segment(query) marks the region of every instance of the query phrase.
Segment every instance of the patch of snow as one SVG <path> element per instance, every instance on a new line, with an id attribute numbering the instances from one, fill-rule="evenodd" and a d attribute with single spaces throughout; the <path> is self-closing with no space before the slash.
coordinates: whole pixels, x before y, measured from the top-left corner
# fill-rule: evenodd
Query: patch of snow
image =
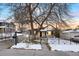
<path id="1" fill-rule="evenodd" d="M 31 43 L 30 48 L 33 49 L 41 49 L 41 45 L 39 44 L 34 44 L 32 45 Z"/>
<path id="2" fill-rule="evenodd" d="M 17 45 L 13 45 L 11 48 L 11 49 L 15 48 L 19 48 L 28 49 L 38 49 L 36 50 L 41 49 L 42 49 L 41 45 L 39 44 L 35 44 L 23 43 L 18 43 Z"/>
<path id="3" fill-rule="evenodd" d="M 64 51 L 68 51 L 79 52 L 79 44 L 77 42 L 77 44 L 73 42 L 71 42 L 67 40 L 60 39 L 59 44 L 58 43 L 58 38 L 49 38 L 48 41 L 50 48 L 51 46 L 51 50 L 53 50 Z"/>
<path id="4" fill-rule="evenodd" d="M 16 45 L 14 45 L 10 48 L 26 48 L 27 46 L 27 44 L 25 43 L 19 43 Z"/>
<path id="5" fill-rule="evenodd" d="M 68 41 L 70 40 L 65 40 L 57 38 L 49 38 L 48 41 L 49 44 L 66 44 L 67 45 L 72 44 L 76 44 L 76 43 Z"/>
<path id="6" fill-rule="evenodd" d="M 54 50 L 63 51 L 68 51 L 79 52 L 79 45 L 58 45 L 52 44 L 54 45 L 50 44 L 50 46 L 52 49 L 50 50 Z"/>

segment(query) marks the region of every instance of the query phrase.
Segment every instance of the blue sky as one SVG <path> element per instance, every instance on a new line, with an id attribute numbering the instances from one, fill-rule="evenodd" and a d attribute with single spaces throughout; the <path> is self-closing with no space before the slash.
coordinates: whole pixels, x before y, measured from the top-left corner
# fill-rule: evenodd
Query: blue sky
<path id="1" fill-rule="evenodd" d="M 9 8 L 10 10 L 10 7 L 5 5 L 6 4 L 0 4 L 0 10 L 1 8 L 0 13 L 0 19 L 2 20 L 3 19 L 7 19 L 11 14 Z M 71 14 L 75 17 L 73 18 L 74 20 L 79 19 L 79 4 L 77 3 L 73 4 L 71 4 L 69 8 L 71 12 Z"/>
<path id="2" fill-rule="evenodd" d="M 10 10 L 10 7 L 5 5 L 6 4 L 0 4 L 0 10 L 1 8 L 0 13 L 0 20 L 4 20 L 8 18 L 11 14 L 9 8 Z"/>
<path id="3" fill-rule="evenodd" d="M 73 3 L 75 4 L 71 4 L 70 8 L 72 12 L 74 12 L 79 11 L 79 4 L 77 3 Z"/>
<path id="4" fill-rule="evenodd" d="M 75 4 L 71 4 L 69 8 L 70 8 L 71 13 L 74 17 L 75 21 L 77 19 L 79 19 L 79 3 L 73 3 Z"/>

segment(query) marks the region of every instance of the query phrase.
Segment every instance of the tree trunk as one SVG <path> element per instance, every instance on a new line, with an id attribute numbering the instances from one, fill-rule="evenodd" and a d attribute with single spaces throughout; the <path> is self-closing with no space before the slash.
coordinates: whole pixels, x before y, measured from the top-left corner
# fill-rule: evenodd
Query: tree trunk
<path id="1" fill-rule="evenodd" d="M 30 21 L 31 29 L 32 41 L 34 38 L 34 31 L 33 24 L 32 13 L 31 6 L 31 2 L 29 5 L 29 11 Z"/>

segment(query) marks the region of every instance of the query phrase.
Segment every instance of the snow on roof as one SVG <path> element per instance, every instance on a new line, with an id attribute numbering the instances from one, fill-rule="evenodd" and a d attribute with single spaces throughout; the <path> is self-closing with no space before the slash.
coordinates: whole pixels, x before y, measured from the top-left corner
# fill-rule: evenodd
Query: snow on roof
<path id="1" fill-rule="evenodd" d="M 45 28 L 47 29 L 42 29 L 39 31 L 51 31 L 53 29 L 49 29 Z"/>

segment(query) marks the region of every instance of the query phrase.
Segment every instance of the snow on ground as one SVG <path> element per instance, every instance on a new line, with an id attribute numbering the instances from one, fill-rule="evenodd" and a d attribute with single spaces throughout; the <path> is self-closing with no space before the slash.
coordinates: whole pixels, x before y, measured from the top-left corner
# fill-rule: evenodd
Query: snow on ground
<path id="1" fill-rule="evenodd" d="M 42 49 L 41 45 L 39 44 L 35 44 L 23 43 L 19 43 L 16 45 L 14 45 L 10 48 L 12 49 L 17 48 L 30 49 L 34 49 L 39 50 L 37 49 Z"/>
<path id="2" fill-rule="evenodd" d="M 48 41 L 49 44 L 60 44 L 58 45 L 64 44 L 68 45 L 72 44 L 76 44 L 76 43 L 68 41 L 69 40 L 65 40 L 57 38 L 49 38 Z"/>
<path id="3" fill-rule="evenodd" d="M 64 51 L 68 51 L 79 52 L 79 44 L 77 42 L 77 44 L 73 42 L 67 41 L 69 40 L 64 40 L 60 39 L 60 43 L 58 45 L 58 38 L 49 38 L 48 41 L 50 48 L 51 46 L 51 50 L 53 50 Z"/>
<path id="4" fill-rule="evenodd" d="M 54 50 L 63 51 L 68 51 L 79 52 L 79 45 L 51 45 L 52 49 L 50 50 Z"/>

